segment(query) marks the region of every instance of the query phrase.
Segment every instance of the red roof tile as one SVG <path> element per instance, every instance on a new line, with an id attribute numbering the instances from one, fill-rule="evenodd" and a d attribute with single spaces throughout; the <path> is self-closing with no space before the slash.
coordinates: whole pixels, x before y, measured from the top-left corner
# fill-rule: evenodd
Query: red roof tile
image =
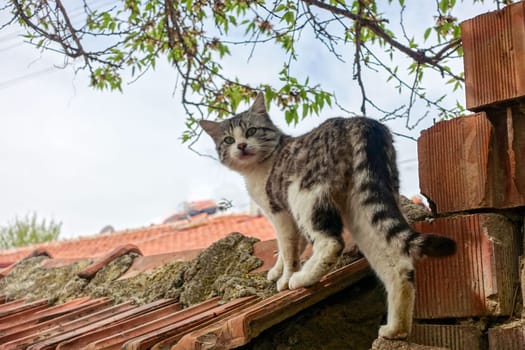
<path id="1" fill-rule="evenodd" d="M 45 299 L 25 305 L 22 300 L 0 305 L 0 349 L 24 348 L 29 349 L 134 349 L 193 349 L 209 346 L 216 348 L 229 349 L 246 343 L 266 329 L 346 287 L 370 273 L 368 265 L 363 258 L 327 275 L 320 283 L 311 287 L 292 291 L 285 291 L 263 300 L 255 296 L 240 298 L 224 304 L 216 298 L 205 301 L 182 310 L 175 299 L 160 300 L 141 306 L 134 306 L 128 303 L 109 307 L 107 299 L 90 300 L 85 297 L 58 306 L 50 307 Z M 262 243 L 263 251 L 270 251 L 270 245 Z M 28 316 L 23 312 L 39 310 Z"/>
<path id="2" fill-rule="evenodd" d="M 191 217 L 195 217 L 200 214 L 215 213 L 219 208 L 215 202 L 211 200 L 203 200 L 201 201 L 194 201 L 185 203 L 185 210 L 176 213 L 170 216 L 163 221 L 163 224 L 166 224 L 186 219 Z"/>
<path id="3" fill-rule="evenodd" d="M 94 324 L 100 324 L 97 322 L 111 322 L 123 314 L 129 316 L 125 313 L 137 307 L 128 302 L 115 306 L 107 306 L 99 311 L 91 313 L 79 318 L 77 313 L 70 322 L 63 323 L 57 321 L 52 328 L 46 329 L 37 328 L 33 333 L 22 338 L 12 337 L 12 341 L 0 345 L 0 350 L 17 348 L 30 348 L 34 345 L 41 349 L 45 346 L 51 346 L 62 340 L 68 340 L 71 332 L 79 329 L 88 330 L 84 327 Z"/>
<path id="4" fill-rule="evenodd" d="M 152 308 L 146 313 L 114 324 L 109 326 L 103 325 L 90 332 L 78 332 L 79 334 L 70 340 L 61 342 L 57 349 L 64 350 L 74 350 L 82 348 L 96 341 L 109 338 L 110 342 L 106 341 L 106 346 L 118 344 L 122 344 L 127 338 L 127 333 L 134 337 L 147 333 L 152 328 L 152 324 L 157 324 L 168 319 L 182 308 L 179 303 L 171 303 L 165 306 L 159 308 L 151 307 L 154 303 L 147 306 Z M 95 349 L 102 349 L 98 345 Z"/>
<path id="5" fill-rule="evenodd" d="M 0 265 L 6 266 L 25 257 L 36 249 L 44 249 L 56 259 L 70 259 L 93 258 L 98 257 L 119 246 L 127 244 L 134 244 L 145 255 L 151 255 L 184 251 L 203 248 L 232 232 L 238 232 L 264 240 L 275 239 L 274 229 L 265 217 L 239 214 L 231 215 L 203 216 L 190 221 L 182 221 L 174 224 L 158 225 L 143 228 L 98 235 L 70 240 L 65 240 L 39 244 L 27 247 L 5 250 L 0 250 Z"/>
<path id="6" fill-rule="evenodd" d="M 101 298 L 103 299 L 89 300 L 77 306 L 74 305 L 78 302 L 78 299 L 59 306 L 66 310 L 63 315 L 49 311 L 54 309 L 42 311 L 48 313 L 44 318 L 38 318 L 37 322 L 33 324 L 16 324 L 6 329 L 2 330 L 0 337 L 0 344 L 5 344 L 7 348 L 20 344 L 26 343 L 35 338 L 38 333 L 42 333 L 57 326 L 91 314 L 94 314 L 103 309 L 108 308 L 111 302 L 109 298 Z M 5 347 L 0 346 L 0 350 Z"/>
<path id="7" fill-rule="evenodd" d="M 179 341 L 181 337 L 191 331 L 207 325 L 211 322 L 223 319 L 225 317 L 230 315 L 245 306 L 253 304 L 257 298 L 252 296 L 238 299 L 222 305 L 218 303 L 212 308 L 199 312 L 194 312 L 187 315 L 188 311 L 184 310 L 178 318 L 176 314 L 172 323 L 165 327 L 156 329 L 156 330 L 137 338 L 129 340 L 123 345 L 122 349 L 146 349 L 151 347 L 153 349 L 163 349 L 173 343 Z M 197 305 L 191 308 L 200 307 Z M 199 304 L 200 306 L 206 302 Z"/>
<path id="8" fill-rule="evenodd" d="M 369 266 L 365 259 L 360 259 L 325 276 L 319 283 L 307 288 L 284 291 L 250 306 L 245 307 L 225 320 L 206 327 L 202 327 L 185 336 L 170 349 L 177 350 L 189 350 L 201 348 L 218 348 L 231 349 L 246 344 L 264 330 L 294 315 L 300 311 L 314 304 L 330 295 L 342 290 L 370 273 Z"/>
<path id="9" fill-rule="evenodd" d="M 328 274 L 318 285 L 293 291 L 284 291 L 266 299 L 253 296 L 236 299 L 225 304 L 216 298 L 199 303 L 182 310 L 176 299 L 163 299 L 140 306 L 136 306 L 129 302 L 112 306 L 109 299 L 98 299 L 80 298 L 58 306 L 49 306 L 47 300 L 41 300 L 26 304 L 21 300 L 0 304 L 0 349 L 24 348 L 29 349 L 192 349 L 209 346 L 226 349 L 245 344 L 264 330 L 341 290 L 370 273 L 367 262 L 362 259 Z M 175 261 L 189 261 L 195 258 L 203 248 L 235 231 L 263 240 L 253 245 L 253 255 L 262 260 L 263 264 L 251 273 L 267 271 L 275 262 L 277 249 L 273 229 L 266 218 L 244 215 L 206 216 L 206 217 L 173 225 L 160 225 L 152 227 L 45 244 L 16 250 L 0 257 L 4 261 L 15 260 L 17 255 L 22 257 L 27 256 L 38 248 L 39 252 L 45 251 L 54 257 L 42 261 L 41 265 L 49 268 L 67 265 L 81 258 L 96 258 L 91 265 L 82 271 L 87 277 L 92 277 L 111 260 L 130 251 L 139 253 L 127 271 L 117 279 L 123 280 Z M 0 302 L 6 300 L 0 296 Z"/>

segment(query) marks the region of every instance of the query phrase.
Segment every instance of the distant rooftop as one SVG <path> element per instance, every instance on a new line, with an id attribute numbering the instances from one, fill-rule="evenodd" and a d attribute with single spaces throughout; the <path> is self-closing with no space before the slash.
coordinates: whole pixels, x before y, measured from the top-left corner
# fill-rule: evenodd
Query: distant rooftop
<path id="1" fill-rule="evenodd" d="M 24 247 L 0 250 L 0 266 L 7 266 L 23 258 L 36 249 L 44 249 L 56 259 L 74 259 L 98 257 L 120 245 L 127 244 L 135 244 L 144 255 L 150 255 L 176 252 L 194 249 L 201 249 L 232 232 L 239 232 L 263 240 L 275 239 L 274 229 L 265 217 L 242 214 L 210 214 L 205 211 L 196 215 L 170 223 L 154 225 L 148 227 L 111 232 L 67 240 L 61 240 Z M 204 205 L 197 208 L 209 208 Z"/>

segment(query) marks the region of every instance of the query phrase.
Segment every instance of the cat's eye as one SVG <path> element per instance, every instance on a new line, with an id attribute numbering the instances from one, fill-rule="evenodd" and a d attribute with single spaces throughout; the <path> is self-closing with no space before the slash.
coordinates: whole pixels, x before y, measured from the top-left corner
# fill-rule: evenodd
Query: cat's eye
<path id="1" fill-rule="evenodd" d="M 247 137 L 253 136 L 256 132 L 258 130 L 254 127 L 250 127 L 252 128 L 248 128 L 245 134 L 246 138 Z"/>
<path id="2" fill-rule="evenodd" d="M 231 144 L 235 143 L 235 139 L 233 137 L 229 136 L 228 136 L 224 138 L 224 142 L 227 144 Z"/>

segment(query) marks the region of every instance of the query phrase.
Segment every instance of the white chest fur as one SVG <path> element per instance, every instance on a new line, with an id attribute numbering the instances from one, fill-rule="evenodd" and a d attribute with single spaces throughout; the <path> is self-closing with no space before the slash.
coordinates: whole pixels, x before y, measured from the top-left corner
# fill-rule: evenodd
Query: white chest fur
<path id="1" fill-rule="evenodd" d="M 267 214 L 270 213 L 269 200 L 266 191 L 266 185 L 269 175 L 269 171 L 260 170 L 244 174 L 245 181 L 248 192 L 253 201 Z"/>

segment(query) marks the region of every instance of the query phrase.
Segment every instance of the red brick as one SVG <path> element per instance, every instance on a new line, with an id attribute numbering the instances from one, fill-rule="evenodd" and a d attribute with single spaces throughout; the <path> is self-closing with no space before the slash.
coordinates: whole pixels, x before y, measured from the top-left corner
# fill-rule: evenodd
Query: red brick
<path id="1" fill-rule="evenodd" d="M 428 129 L 423 131 L 418 141 L 419 172 L 421 192 L 427 197 L 434 211 L 438 213 L 450 213 L 483 208 L 511 208 L 525 206 L 525 113 L 519 104 L 507 109 L 492 111 L 487 114 L 483 112 L 473 115 L 440 122 Z"/>
<path id="2" fill-rule="evenodd" d="M 482 339 L 481 341 L 482 334 L 479 326 L 471 325 L 449 325 L 427 324 L 414 324 L 410 340 L 423 345 L 444 347 L 453 350 L 470 350 L 481 349 Z"/>
<path id="3" fill-rule="evenodd" d="M 525 58 L 525 2 L 518 2 L 499 11 L 484 14 L 461 23 L 466 91 L 466 104 L 468 109 L 478 111 L 484 107 L 500 103 L 525 96 L 525 66 L 523 62 Z"/>
<path id="4" fill-rule="evenodd" d="M 429 258 L 418 261 L 416 265 L 416 287 L 415 318 L 424 319 L 481 316 L 497 316 L 508 315 L 512 312 L 515 286 L 514 282 L 518 277 L 518 253 L 517 230 L 514 224 L 503 215 L 495 214 L 475 214 L 471 215 L 460 215 L 435 219 L 431 222 L 418 222 L 413 224 L 415 229 L 424 233 L 437 233 L 454 239 L 457 244 L 457 251 L 455 255 L 443 258 Z"/>
<path id="5" fill-rule="evenodd" d="M 525 349 L 525 325 L 522 323 L 514 323 L 493 328 L 489 329 L 488 335 L 489 343 L 489 350 L 521 350 Z"/>
<path id="6" fill-rule="evenodd" d="M 493 161 L 497 164 L 500 177 L 505 180 L 505 188 L 499 187 L 506 197 L 501 199 L 500 203 L 506 203 L 509 207 L 518 205 L 522 206 L 525 205 L 525 103 L 517 103 L 502 109 L 495 109 L 487 112 L 488 117 L 491 121 L 495 130 L 494 142 L 491 146 L 499 152 L 499 157 L 494 157 Z"/>

